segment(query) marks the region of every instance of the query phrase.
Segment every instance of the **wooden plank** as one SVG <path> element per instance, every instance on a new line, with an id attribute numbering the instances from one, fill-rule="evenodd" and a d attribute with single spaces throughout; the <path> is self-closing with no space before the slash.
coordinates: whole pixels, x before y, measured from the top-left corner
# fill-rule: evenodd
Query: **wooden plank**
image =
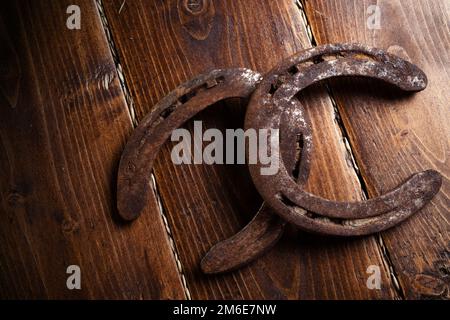
<path id="1" fill-rule="evenodd" d="M 1 62 L 0 89 L 0 218 L 0 297 L 8 299 L 17 298 L 85 299 L 92 298 L 113 299 L 138 298 L 184 298 L 184 291 L 155 199 L 150 203 L 146 217 L 130 226 L 117 222 L 114 198 L 116 172 L 121 151 L 132 127 L 128 111 L 95 3 L 87 0 L 78 0 L 81 11 L 81 30 L 69 30 L 66 26 L 66 9 L 73 1 L 11 1 L 3 3 L 0 13 Z M 69 290 L 66 286 L 66 267 L 77 264 L 81 269 L 81 290 Z"/>
<path id="2" fill-rule="evenodd" d="M 382 84 L 365 81 L 347 81 L 334 84 L 333 90 L 336 94 L 340 110 L 365 181 L 371 196 L 385 192 L 413 173 L 425 169 L 435 169 L 442 173 L 444 181 L 440 192 L 425 209 L 398 227 L 382 234 L 395 270 L 399 277 L 401 289 L 406 298 L 450 298 L 450 227 L 449 223 L 450 213 L 450 111 L 448 104 L 450 97 L 450 2 L 435 0 L 421 1 L 336 1 L 312 0 L 306 2 L 306 11 L 312 26 L 313 33 L 319 43 L 340 42 L 360 42 L 379 47 L 410 60 L 424 70 L 430 81 L 426 90 L 413 96 L 406 96 Z M 374 20 L 375 8 L 370 5 L 377 5 L 380 15 L 380 29 L 370 29 L 366 26 L 377 26 Z"/>
<path id="3" fill-rule="evenodd" d="M 155 170 L 158 185 L 192 298 L 253 298 L 295 299 L 316 298 L 332 299 L 347 298 L 390 298 L 394 296 L 387 269 L 374 237 L 341 240 L 321 238 L 290 230 L 271 252 L 250 266 L 234 273 L 217 276 L 203 276 L 199 269 L 200 259 L 213 244 L 233 234 L 249 221 L 261 202 L 252 184 L 245 166 L 173 165 L 170 159 L 170 146 L 169 142 L 160 153 Z M 270 1 L 261 5 L 261 1 L 190 1 L 192 10 L 201 10 L 202 4 L 208 7 L 198 16 L 182 8 L 183 1 L 104 1 L 105 10 L 130 92 L 134 100 L 138 120 L 151 110 L 155 103 L 176 86 L 198 74 L 214 68 L 246 67 L 265 72 L 281 60 L 296 51 L 309 46 L 300 12 L 293 1 Z M 313 120 L 316 143 L 313 166 L 308 188 L 320 195 L 339 200 L 355 200 L 360 198 L 360 186 L 353 169 L 346 157 L 346 152 L 328 95 L 322 87 L 314 87 L 301 98 Z M 204 128 L 233 128 L 243 126 L 244 105 L 228 102 L 213 107 L 195 118 L 204 122 Z M 383 290 L 369 290 L 366 286 L 366 270 L 369 265 L 380 265 L 383 278 Z M 186 126 L 192 131 L 192 120 Z"/>

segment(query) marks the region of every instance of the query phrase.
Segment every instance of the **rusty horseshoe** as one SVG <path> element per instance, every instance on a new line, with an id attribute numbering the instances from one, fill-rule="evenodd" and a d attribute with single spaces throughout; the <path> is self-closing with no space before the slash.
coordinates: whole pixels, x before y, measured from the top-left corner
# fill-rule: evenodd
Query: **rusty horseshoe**
<path id="1" fill-rule="evenodd" d="M 150 174 L 158 151 L 170 135 L 172 131 L 208 106 L 220 100 L 232 97 L 248 97 L 253 91 L 257 83 L 261 80 L 261 76 L 257 73 L 247 69 L 229 69 L 227 70 L 215 70 L 197 77 L 179 86 L 160 101 L 150 113 L 143 119 L 130 138 L 122 155 L 119 167 L 117 190 L 117 204 L 120 216 L 126 220 L 133 220 L 138 217 L 147 203 L 150 191 L 149 186 Z M 252 221 L 234 237 L 220 243 L 212 248 L 202 261 L 201 268 L 206 273 L 215 273 L 228 271 L 236 269 L 259 257 L 277 241 L 283 232 L 285 221 L 273 213 L 272 209 L 263 203 Z M 310 153 L 305 151 L 311 146 L 307 143 L 311 140 L 311 131 L 308 119 L 300 123 L 298 118 L 288 116 L 289 122 L 282 129 L 283 136 L 287 137 L 286 141 L 287 145 L 286 163 L 292 166 L 297 165 L 297 174 L 293 175 L 300 183 L 305 183 L 309 172 L 309 162 L 307 158 Z M 303 148 L 299 156 L 295 151 L 301 141 Z M 294 106 L 297 112 L 302 112 L 302 107 L 299 103 Z M 294 112 L 287 108 L 285 112 Z"/>
<path id="2" fill-rule="evenodd" d="M 302 229 L 321 234 L 346 236 L 363 235 L 381 231 L 396 225 L 426 205 L 438 191 L 442 182 L 441 174 L 433 170 L 416 173 L 396 189 L 378 197 L 359 202 L 343 202 L 331 201 L 306 192 L 292 180 L 281 156 L 280 161 L 280 169 L 275 175 L 265 176 L 260 174 L 261 164 L 249 165 L 250 173 L 256 187 L 263 198 L 281 217 Z M 419 68 L 408 62 L 381 50 L 358 44 L 341 44 L 337 45 L 325 45 L 303 51 L 287 59 L 267 74 L 252 96 L 247 110 L 245 128 L 264 129 L 279 128 L 282 121 L 283 108 L 295 102 L 297 93 L 303 89 L 319 81 L 340 76 L 360 76 L 374 78 L 385 81 L 405 91 L 420 91 L 426 87 L 427 79 L 425 75 Z"/>

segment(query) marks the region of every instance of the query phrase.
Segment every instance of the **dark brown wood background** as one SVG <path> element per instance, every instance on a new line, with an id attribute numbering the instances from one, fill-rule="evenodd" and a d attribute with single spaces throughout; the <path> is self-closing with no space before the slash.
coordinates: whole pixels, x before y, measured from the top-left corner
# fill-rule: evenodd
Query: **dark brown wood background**
<path id="1" fill-rule="evenodd" d="M 450 298 L 450 178 L 450 3 L 446 1 L 295 0 L 119 0 L 31 1 L 21 0 L 2 3 L 0 13 L 0 298 L 215 299 L 385 299 Z M 298 50 L 329 42 L 360 42 L 379 47 L 413 61 L 426 72 L 430 84 L 424 92 L 408 97 L 374 81 L 340 80 L 306 90 L 301 98 L 313 123 L 315 145 L 313 166 L 307 189 L 319 195 L 338 200 L 356 200 L 384 193 L 418 170 L 434 168 L 445 176 L 441 191 L 424 210 L 394 229 L 368 237 L 341 239 L 313 236 L 291 228 L 267 255 L 240 271 L 218 276 L 204 276 L 199 269 L 199 260 L 213 244 L 235 233 L 251 219 L 261 202 L 245 166 L 172 165 L 169 142 L 160 153 L 154 173 L 154 196 L 144 215 L 130 225 L 119 221 L 115 204 L 116 171 L 122 150 L 134 127 L 161 97 L 189 78 L 214 68 L 245 67 L 264 72 Z M 242 126 L 246 101 L 224 101 L 198 115 L 206 127 L 233 128 Z M 73 263 L 82 267 L 82 290 L 66 289 L 66 268 Z M 72 3 L 81 7 L 81 30 L 66 29 L 66 8 Z M 368 266 L 379 265 L 383 281 L 380 291 L 366 288 Z M 368 6 L 379 5 L 381 30 L 367 28 Z M 207 7 L 200 16 L 194 12 L 203 6 Z M 185 127 L 192 129 L 192 120 Z M 182 9 L 187 4 L 191 11 Z"/>

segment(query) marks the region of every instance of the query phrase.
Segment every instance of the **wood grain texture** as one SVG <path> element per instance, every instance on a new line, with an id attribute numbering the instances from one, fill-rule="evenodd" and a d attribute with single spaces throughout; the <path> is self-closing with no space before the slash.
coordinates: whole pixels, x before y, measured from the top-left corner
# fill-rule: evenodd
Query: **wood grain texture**
<path id="1" fill-rule="evenodd" d="M 157 183 L 192 297 L 196 299 L 248 298 L 299 299 L 309 298 L 340 299 L 391 298 L 395 296 L 387 267 L 374 237 L 347 239 L 321 238 L 290 229 L 270 253 L 248 267 L 234 273 L 217 276 L 202 275 L 199 266 L 201 258 L 213 244 L 234 234 L 250 220 L 261 203 L 245 166 L 173 165 L 170 156 L 171 143 L 167 143 L 160 152 L 155 169 Z M 246 67 L 262 72 L 267 71 L 282 59 L 303 48 L 310 46 L 299 10 L 293 1 L 266 1 L 262 6 L 260 1 L 193 1 L 189 10 L 182 6 L 183 1 L 127 1 L 120 10 L 123 0 L 103 2 L 127 83 L 134 101 L 138 120 L 151 110 L 155 103 L 178 85 L 198 74 L 215 68 Z M 362 190 L 347 155 L 328 94 L 322 87 L 318 86 L 306 91 L 301 98 L 312 120 L 315 143 L 314 159 L 308 190 L 329 198 L 339 200 L 359 200 Z M 194 118 L 203 121 L 204 128 L 234 128 L 243 126 L 245 102 L 228 101 L 216 105 Z M 369 265 L 380 265 L 384 284 L 381 290 L 369 290 L 366 286 L 367 275 L 366 270 Z M 192 131 L 192 120 L 185 126 Z"/>
<path id="2" fill-rule="evenodd" d="M 438 170 L 445 178 L 440 192 L 425 209 L 398 227 L 383 233 L 383 238 L 400 282 L 401 289 L 405 297 L 410 299 L 425 298 L 450 298 L 450 195 L 450 110 L 448 105 L 450 98 L 450 2 L 435 0 L 421 1 L 368 1 L 309 0 L 305 2 L 307 15 L 318 43 L 341 42 L 360 42 L 379 47 L 410 60 L 424 70 L 429 80 L 428 89 L 414 96 L 404 95 L 382 84 L 366 81 L 333 82 L 333 89 L 358 162 L 370 195 L 374 196 L 383 193 L 393 187 L 414 172 L 432 168 Z M 378 5 L 380 16 L 380 29 L 368 29 L 366 20 L 375 12 L 368 10 L 370 5 Z"/>
<path id="3" fill-rule="evenodd" d="M 130 226 L 117 222 L 115 204 L 115 179 L 118 162 L 124 144 L 132 129 L 131 121 L 96 7 L 93 1 L 78 0 L 81 11 L 81 30 L 66 29 L 66 9 L 72 1 L 11 1 L 3 3 L 0 10 L 0 64 L 2 72 L 0 80 L 0 297 L 5 299 L 18 298 L 84 299 L 97 298 L 107 299 L 146 298 L 185 298 L 184 292 L 165 229 L 154 198 L 149 205 L 145 217 Z M 81 268 L 81 290 L 68 290 L 66 286 L 66 268 L 73 263 Z"/>

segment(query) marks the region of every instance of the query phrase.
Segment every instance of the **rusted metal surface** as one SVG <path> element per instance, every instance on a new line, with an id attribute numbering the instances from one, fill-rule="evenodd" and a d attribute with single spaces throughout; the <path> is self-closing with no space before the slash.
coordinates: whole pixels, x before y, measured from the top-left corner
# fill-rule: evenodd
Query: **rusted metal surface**
<path id="1" fill-rule="evenodd" d="M 282 217 L 302 229 L 320 234 L 347 236 L 368 234 L 381 231 L 396 225 L 426 205 L 439 190 L 442 180 L 438 172 L 429 170 L 415 174 L 397 188 L 383 195 L 366 201 L 356 202 L 339 202 L 327 200 L 307 192 L 292 180 L 281 157 L 280 169 L 275 175 L 265 176 L 260 174 L 261 164 L 249 165 L 251 175 L 255 185 L 265 201 Z M 425 74 L 417 67 L 410 63 L 381 50 L 357 44 L 342 44 L 338 45 L 326 45 L 303 51 L 287 59 L 266 75 L 252 96 L 246 115 L 246 128 L 265 129 L 281 127 L 283 109 L 296 101 L 296 94 L 305 88 L 319 81 L 340 76 L 358 76 L 374 78 L 385 81 L 405 91 L 420 91 L 426 87 L 427 81 Z"/>
<path id="2" fill-rule="evenodd" d="M 159 149 L 170 136 L 173 130 L 177 128 L 196 114 L 216 102 L 228 98 L 247 98 L 254 90 L 256 85 L 261 79 L 261 75 L 248 69 L 236 69 L 214 70 L 207 74 L 201 75 L 179 86 L 161 100 L 149 114 L 145 117 L 134 131 L 125 148 L 119 166 L 117 192 L 117 204 L 120 216 L 126 220 L 133 220 L 139 216 L 148 201 L 151 190 L 149 182 L 154 162 Z"/>
<path id="3" fill-rule="evenodd" d="M 251 222 L 234 236 L 215 245 L 202 260 L 201 267 L 204 273 L 218 273 L 234 270 L 254 260 L 268 250 L 282 234 L 287 221 L 304 230 L 320 234 L 346 236 L 364 235 L 381 231 L 394 226 L 424 207 L 440 189 L 442 177 L 438 172 L 432 170 L 416 173 L 401 185 L 386 194 L 362 202 L 343 202 L 331 201 L 306 192 L 304 186 L 308 178 L 313 144 L 310 123 L 303 107 L 296 97 L 301 90 L 319 81 L 342 76 L 360 76 L 383 80 L 405 91 L 421 91 L 427 86 L 427 78 L 419 68 L 408 62 L 381 50 L 357 44 L 339 44 L 322 46 L 303 51 L 285 60 L 263 78 L 257 73 L 247 69 L 216 70 L 196 78 L 180 86 L 160 101 L 135 130 L 125 149 L 119 166 L 118 183 L 118 206 L 120 215 L 127 220 L 135 219 L 140 215 L 149 198 L 149 179 L 157 152 L 174 130 L 197 113 L 217 101 L 232 97 L 248 97 L 252 95 L 246 114 L 245 129 L 280 129 L 279 160 L 279 171 L 272 175 L 261 175 L 262 164 L 249 164 L 251 176 L 257 189 L 265 201 Z"/>

